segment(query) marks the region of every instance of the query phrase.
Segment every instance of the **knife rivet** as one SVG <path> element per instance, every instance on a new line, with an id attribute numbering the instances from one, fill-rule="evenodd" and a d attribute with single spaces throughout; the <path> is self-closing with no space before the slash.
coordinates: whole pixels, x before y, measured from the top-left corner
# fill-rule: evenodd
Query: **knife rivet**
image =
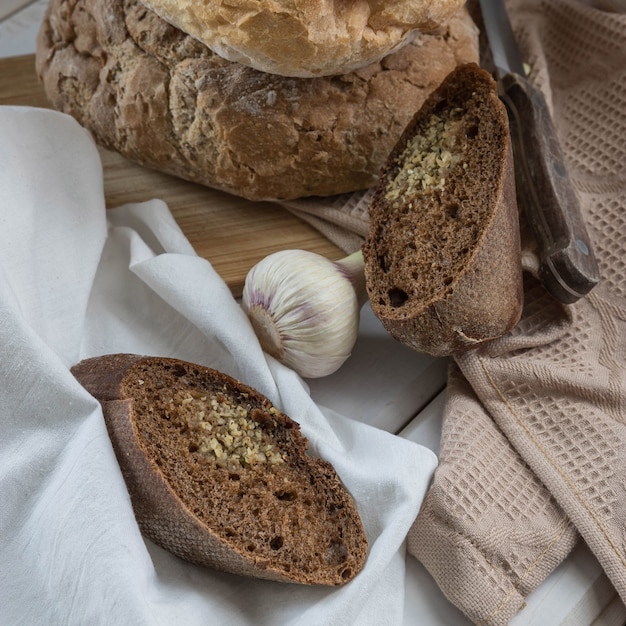
<path id="1" fill-rule="evenodd" d="M 576 243 L 578 248 L 583 254 L 588 255 L 589 253 L 589 249 L 585 242 L 577 238 Z"/>
<path id="2" fill-rule="evenodd" d="M 567 176 L 567 171 L 565 168 L 564 163 L 563 163 L 557 159 L 555 159 L 553 163 L 554 170 L 559 177 L 563 178 Z"/>

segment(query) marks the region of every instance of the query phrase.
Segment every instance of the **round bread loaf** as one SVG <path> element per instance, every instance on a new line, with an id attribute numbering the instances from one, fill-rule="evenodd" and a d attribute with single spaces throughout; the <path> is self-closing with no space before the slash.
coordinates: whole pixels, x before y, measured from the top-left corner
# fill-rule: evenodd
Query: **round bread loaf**
<path id="1" fill-rule="evenodd" d="M 352 0 L 341 2 L 329 0 L 308 0 L 301 2 L 290 0 L 232 0 L 227 3 L 216 0 L 142 0 L 144 4 L 170 23 L 196 38 L 224 58 L 247 65 L 261 71 L 287 76 L 312 77 L 345 73 L 379 60 L 406 43 L 417 30 L 432 30 L 442 25 L 463 6 L 465 0 Z"/>
<path id="2" fill-rule="evenodd" d="M 275 200 L 346 193 L 372 186 L 400 134 L 426 97 L 456 65 L 478 59 L 478 31 L 465 10 L 458 14 L 439 33 L 421 34 L 398 52 L 352 73 L 334 77 L 289 78 L 261 72 L 222 58 L 190 36 L 168 24 L 136 0 L 51 0 L 38 37 L 36 67 L 52 106 L 75 117 L 101 144 L 144 166 L 253 200 Z"/>

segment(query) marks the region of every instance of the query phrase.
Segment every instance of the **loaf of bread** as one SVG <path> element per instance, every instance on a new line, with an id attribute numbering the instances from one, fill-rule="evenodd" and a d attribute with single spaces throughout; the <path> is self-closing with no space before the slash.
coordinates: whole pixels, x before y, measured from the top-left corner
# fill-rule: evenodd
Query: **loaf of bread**
<path id="1" fill-rule="evenodd" d="M 287 78 L 262 72 L 225 60 L 183 31 L 176 29 L 135 0 L 50 0 L 38 37 L 36 65 L 52 107 L 69 114 L 90 131 L 98 143 L 144 166 L 253 200 L 292 199 L 305 196 L 338 194 L 371 187 L 397 138 L 425 98 L 457 64 L 478 59 L 478 36 L 476 27 L 465 10 L 457 13 L 441 31 L 419 35 L 395 54 L 355 72 L 339 76 L 320 78 Z"/>
<path id="2" fill-rule="evenodd" d="M 393 337 L 418 351 L 437 356 L 451 355 L 475 347 L 512 329 L 520 318 L 523 298 L 519 224 L 507 113 L 497 94 L 494 79 L 475 64 L 466 64 L 455 69 L 429 97 L 409 125 L 391 154 L 371 201 L 369 233 L 363 248 L 367 287 L 373 311 Z"/>
<path id="3" fill-rule="evenodd" d="M 348 2 L 334 2 L 327 0 L 308 0 L 304 2 L 289 0 L 231 0 L 227 3 L 217 0 L 142 0 L 144 4 L 172 24 L 201 41 L 219 55 L 229 60 L 242 63 L 258 70 L 286 76 L 309 77 L 343 74 L 379 60 L 406 43 L 415 30 L 431 31 L 443 24 L 464 5 L 464 0 L 396 0 L 389 2 L 378 0 L 352 0 Z"/>
<path id="4" fill-rule="evenodd" d="M 129 491 L 136 519 L 145 536 L 185 560 L 229 572 L 278 581 L 306 584 L 341 585 L 353 579 L 363 567 L 367 550 L 366 536 L 353 500 L 328 462 L 307 456 L 307 443 L 297 423 L 273 407 L 269 400 L 251 388 L 215 370 L 174 359 L 116 353 L 84 360 L 71 369 L 75 377 L 101 403 L 110 437 Z"/>

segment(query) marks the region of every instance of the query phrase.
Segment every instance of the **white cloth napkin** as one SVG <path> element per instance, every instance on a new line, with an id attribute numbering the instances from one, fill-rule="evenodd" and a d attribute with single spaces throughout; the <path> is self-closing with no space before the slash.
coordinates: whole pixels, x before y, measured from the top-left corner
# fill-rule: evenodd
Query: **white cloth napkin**
<path id="1" fill-rule="evenodd" d="M 0 466 L 0 622 L 8 624 L 133 624 L 391 624 L 402 623 L 406 534 L 416 516 L 437 460 L 429 450 L 314 405 L 303 381 L 290 370 L 263 354 L 244 313 L 210 263 L 196 255 L 163 202 L 156 200 L 105 211 L 100 159 L 90 136 L 72 119 L 57 112 L 21 107 L 0 107 Z M 332 589 L 273 583 L 224 574 L 186 563 L 140 537 L 127 492 L 107 435 L 99 405 L 73 378 L 68 368 L 82 358 L 117 351 L 177 357 L 215 367 L 257 388 L 301 424 L 313 452 L 331 461 L 357 502 L 371 546 L 364 571 L 346 587 Z"/>

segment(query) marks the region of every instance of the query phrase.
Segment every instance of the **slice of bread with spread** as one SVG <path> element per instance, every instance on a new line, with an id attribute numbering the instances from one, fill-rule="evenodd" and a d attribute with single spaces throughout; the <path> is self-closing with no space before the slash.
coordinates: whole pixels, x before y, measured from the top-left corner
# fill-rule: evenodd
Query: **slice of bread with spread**
<path id="1" fill-rule="evenodd" d="M 495 82 L 489 73 L 472 64 L 464 64 L 452 71 L 425 102 L 408 126 L 390 155 L 370 204 L 370 228 L 363 248 L 367 286 L 373 311 L 394 338 L 418 351 L 437 356 L 447 356 L 472 348 L 511 330 L 520 318 L 523 299 L 519 223 L 507 113 L 497 94 Z"/>
<path id="2" fill-rule="evenodd" d="M 213 369 L 174 359 L 124 354 L 114 354 L 83 360 L 71 369 L 75 377 L 102 405 L 107 428 L 130 494 L 135 515 L 144 536 L 185 560 L 233 573 L 278 581 L 306 584 L 341 585 L 351 580 L 363 568 L 368 543 L 354 502 L 329 462 L 307 456 L 307 443 L 297 423 L 271 405 L 269 400 L 253 389 Z"/>

